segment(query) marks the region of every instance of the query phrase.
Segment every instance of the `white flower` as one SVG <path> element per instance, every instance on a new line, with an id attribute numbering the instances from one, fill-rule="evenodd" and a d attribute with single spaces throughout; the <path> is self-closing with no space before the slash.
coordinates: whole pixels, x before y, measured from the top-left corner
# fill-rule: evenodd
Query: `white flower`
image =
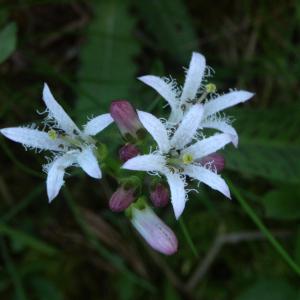
<path id="1" fill-rule="evenodd" d="M 87 122 L 87 123 L 81 131 L 54 98 L 48 87 L 45 83 L 43 91 L 43 99 L 47 107 L 47 116 L 45 124 L 51 128 L 47 133 L 34 128 L 22 127 L 5 128 L 0 130 L 2 134 L 13 141 L 21 143 L 27 148 L 32 148 L 42 150 L 51 150 L 54 154 L 54 158 L 52 162 L 45 166 L 48 173 L 47 180 L 47 192 L 50 203 L 58 194 L 64 182 L 63 178 L 65 173 L 65 169 L 74 165 L 79 166 L 90 176 L 94 178 L 100 179 L 102 175 L 97 159 L 94 152 L 95 148 L 95 141 L 92 137 L 101 131 L 106 127 L 113 122 L 110 114 L 104 114 L 96 117 Z"/>
<path id="2" fill-rule="evenodd" d="M 179 123 L 184 115 L 193 105 L 193 104 L 205 101 L 204 106 L 203 118 L 201 124 L 201 128 L 212 128 L 231 135 L 233 144 L 237 147 L 238 141 L 238 136 L 235 130 L 230 124 L 230 120 L 227 118 L 219 116 L 219 112 L 227 108 L 246 101 L 250 99 L 255 94 L 245 91 L 232 91 L 223 95 L 215 95 L 213 85 L 206 85 L 202 83 L 205 76 L 206 63 L 204 56 L 199 53 L 193 52 L 189 67 L 186 73 L 185 83 L 181 89 L 173 79 L 163 78 L 151 75 L 139 77 L 141 81 L 155 89 L 168 103 L 171 108 L 171 114 L 168 121 L 173 125 Z M 208 95 L 211 99 L 206 99 Z"/>
<path id="3" fill-rule="evenodd" d="M 169 128 L 153 115 L 146 112 L 138 111 L 138 115 L 143 125 L 152 136 L 158 145 L 158 150 L 150 154 L 137 156 L 127 161 L 122 167 L 126 169 L 152 172 L 161 174 L 165 176 L 170 187 L 172 204 L 176 218 L 179 218 L 184 209 L 187 195 L 185 190 L 186 180 L 186 176 L 190 177 L 206 184 L 212 188 L 219 191 L 230 199 L 230 193 L 228 187 L 224 180 L 214 171 L 202 166 L 197 161 L 225 146 L 226 144 L 231 142 L 231 136 L 227 134 L 218 134 L 192 143 L 196 136 L 197 130 L 200 126 L 201 118 L 203 114 L 203 105 L 199 104 L 195 104 L 185 115 L 178 127 L 175 131 Z"/>

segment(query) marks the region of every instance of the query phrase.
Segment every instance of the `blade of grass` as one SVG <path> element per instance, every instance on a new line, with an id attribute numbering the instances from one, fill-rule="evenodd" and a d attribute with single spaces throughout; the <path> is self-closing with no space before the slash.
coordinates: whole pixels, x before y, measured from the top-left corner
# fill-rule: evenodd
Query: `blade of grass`
<path id="1" fill-rule="evenodd" d="M 1 237 L 0 240 L 0 244 L 1 252 L 6 269 L 10 276 L 12 281 L 15 288 L 16 298 L 19 300 L 25 300 L 27 299 L 25 291 L 22 284 L 21 280 L 12 260 L 10 256 L 6 245 L 3 239 Z"/>
<path id="2" fill-rule="evenodd" d="M 0 217 L 0 222 L 7 222 L 9 221 L 24 209 L 29 205 L 30 205 L 32 201 L 38 197 L 42 192 L 44 189 L 44 184 L 38 186 L 28 195 L 22 200 L 18 203 L 14 205 L 13 206 L 10 210 Z"/>
<path id="3" fill-rule="evenodd" d="M 10 159 L 18 168 L 27 173 L 36 177 L 40 178 L 44 178 L 44 176 L 40 173 L 33 170 L 29 168 L 25 165 L 17 160 L 6 144 L 6 143 L 4 140 L 4 138 L 0 138 L 0 145 L 3 150 Z"/>
<path id="4" fill-rule="evenodd" d="M 182 216 L 179 220 L 179 224 L 182 231 L 188 244 L 192 251 L 192 252 L 196 258 L 199 258 L 199 255 L 195 246 L 194 242 L 193 242 L 191 237 L 184 222 Z"/>
<path id="5" fill-rule="evenodd" d="M 42 241 L 38 240 L 38 239 L 23 232 L 12 228 L 2 223 L 0 223 L 0 234 L 8 236 L 9 238 L 17 240 L 19 242 L 21 242 L 30 247 L 40 252 L 42 252 L 48 255 L 53 255 L 57 253 L 59 251 L 52 246 Z"/>
<path id="6" fill-rule="evenodd" d="M 155 287 L 151 284 L 145 280 L 139 277 L 135 274 L 128 270 L 121 258 L 104 247 L 101 244 L 95 236 L 88 225 L 84 220 L 84 218 L 81 213 L 79 209 L 74 202 L 70 193 L 66 187 L 64 193 L 65 198 L 71 210 L 76 221 L 84 234 L 94 248 L 97 252 L 111 263 L 114 267 L 124 274 L 128 279 L 144 288 L 150 292 L 155 294 L 156 290 Z"/>
<path id="7" fill-rule="evenodd" d="M 280 255 L 283 259 L 290 267 L 293 270 L 299 275 L 300 275 L 300 268 L 294 261 L 291 257 L 283 247 L 276 239 L 263 223 L 260 219 L 255 212 L 243 197 L 239 191 L 227 177 L 226 181 L 229 187 L 233 194 L 240 204 L 244 210 L 260 230 L 266 237 L 274 248 Z"/>

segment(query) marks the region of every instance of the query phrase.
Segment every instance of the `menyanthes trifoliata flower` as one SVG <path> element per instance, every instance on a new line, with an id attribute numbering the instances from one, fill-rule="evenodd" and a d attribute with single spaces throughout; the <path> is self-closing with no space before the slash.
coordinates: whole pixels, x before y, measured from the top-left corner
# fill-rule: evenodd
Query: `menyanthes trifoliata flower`
<path id="1" fill-rule="evenodd" d="M 83 130 L 80 130 L 60 105 L 56 101 L 50 91 L 49 87 L 45 83 L 43 91 L 43 99 L 47 108 L 47 116 L 45 120 L 45 124 L 48 129 L 48 131 L 38 129 L 30 127 L 14 127 L 1 129 L 0 132 L 9 139 L 22 144 L 27 148 L 31 148 L 41 150 L 49 150 L 54 154 L 51 162 L 44 166 L 48 174 L 46 182 L 49 201 L 52 201 L 58 194 L 64 182 L 65 169 L 71 166 L 79 166 L 90 176 L 99 180 L 102 176 L 96 155 L 96 140 L 92 137 L 100 132 L 114 121 L 109 114 L 104 114 L 96 117 L 90 120 L 83 126 Z"/>
<path id="2" fill-rule="evenodd" d="M 158 145 L 158 149 L 150 154 L 137 156 L 127 161 L 123 166 L 124 169 L 152 172 L 152 174 L 157 175 L 161 174 L 165 176 L 170 187 L 171 195 L 171 200 L 176 218 L 179 218 L 184 209 L 187 196 L 185 188 L 186 184 L 186 176 L 204 183 L 214 189 L 219 191 L 230 199 L 230 193 L 228 187 L 224 180 L 218 175 L 214 169 L 202 165 L 199 161 L 204 157 L 222 148 L 227 144 L 231 142 L 231 136 L 228 134 L 217 134 L 208 138 L 200 139 L 197 135 L 204 109 L 202 104 L 194 104 L 183 117 L 179 125 L 174 128 L 170 128 L 163 123 L 153 115 L 146 112 L 138 111 L 139 118 L 145 128 L 152 136 Z"/>
<path id="3" fill-rule="evenodd" d="M 176 236 L 172 230 L 159 218 L 147 204 L 145 200 L 141 197 L 127 209 L 126 213 L 130 219 L 131 223 L 139 233 L 150 246 L 157 251 L 166 255 L 172 255 L 177 251 L 178 247 L 178 242 Z"/>
<path id="4" fill-rule="evenodd" d="M 248 100 L 255 94 L 245 91 L 231 91 L 228 93 L 221 95 L 216 94 L 216 86 L 211 83 L 205 83 L 205 77 L 207 77 L 205 73 L 206 69 L 210 71 L 206 66 L 205 57 L 199 53 L 193 52 L 189 67 L 186 72 L 186 76 L 184 84 L 182 88 L 178 85 L 174 79 L 164 77 L 162 78 L 156 76 L 150 75 L 139 77 L 141 81 L 155 89 L 168 103 L 171 109 L 171 114 L 168 121 L 171 126 L 179 123 L 192 106 L 198 103 L 203 103 L 203 110 L 202 119 L 199 126 L 203 128 L 211 128 L 229 134 L 232 138 L 232 142 L 236 147 L 238 143 L 238 136 L 236 131 L 231 125 L 231 120 L 219 114 L 221 111 L 237 104 Z"/>

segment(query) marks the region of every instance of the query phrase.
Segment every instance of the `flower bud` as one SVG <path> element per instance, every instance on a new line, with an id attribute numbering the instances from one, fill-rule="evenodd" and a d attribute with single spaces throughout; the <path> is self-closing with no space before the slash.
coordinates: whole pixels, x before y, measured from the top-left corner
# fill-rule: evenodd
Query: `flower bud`
<path id="1" fill-rule="evenodd" d="M 165 207 L 169 202 L 170 197 L 169 196 L 169 191 L 164 185 L 159 183 L 154 188 L 150 193 L 150 198 L 152 202 L 155 207 Z"/>
<path id="2" fill-rule="evenodd" d="M 135 194 L 134 196 L 135 190 L 134 188 L 130 188 L 126 189 L 124 186 L 120 186 L 113 194 L 110 199 L 109 201 L 109 205 L 110 209 L 114 212 L 121 212 L 128 208 L 131 203 L 135 200 Z"/>
<path id="3" fill-rule="evenodd" d="M 225 164 L 225 160 L 224 157 L 217 153 L 213 153 L 211 154 L 206 156 L 202 158 L 199 162 L 203 165 L 210 164 L 210 166 L 218 172 L 221 172 L 224 168 Z"/>
<path id="4" fill-rule="evenodd" d="M 111 103 L 110 109 L 110 113 L 112 117 L 117 125 L 122 135 L 125 139 L 129 141 L 133 141 L 139 138 L 143 135 L 144 131 L 143 125 L 142 125 L 134 108 L 128 101 L 124 100 L 116 100 Z"/>
<path id="5" fill-rule="evenodd" d="M 129 144 L 127 144 L 123 146 L 119 149 L 119 157 L 122 162 L 125 162 L 130 159 L 140 154 L 139 150 L 135 145 Z"/>
<path id="6" fill-rule="evenodd" d="M 156 215 L 150 207 L 146 206 L 139 208 L 135 205 L 131 205 L 131 223 L 140 234 L 153 249 L 166 255 L 172 255 L 177 251 L 178 247 L 178 242 L 176 237 L 172 230 Z"/>

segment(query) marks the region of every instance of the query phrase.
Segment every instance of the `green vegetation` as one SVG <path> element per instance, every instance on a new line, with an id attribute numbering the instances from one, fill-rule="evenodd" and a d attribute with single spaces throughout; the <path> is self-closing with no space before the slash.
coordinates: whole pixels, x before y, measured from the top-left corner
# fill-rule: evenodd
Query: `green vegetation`
<path id="1" fill-rule="evenodd" d="M 42 171 L 43 157 L 0 137 L 0 299 L 17 300 L 108 299 L 132 300 L 137 299 L 300 300 L 300 191 L 300 89 L 298 84 L 300 75 L 300 2 L 295 0 L 285 1 L 251 1 L 141 0 L 80 1 L 70 0 L 3 0 L 0 5 L 0 128 L 38 122 L 43 118 L 36 113 L 44 110 L 41 98 L 43 83 L 47 82 L 55 95 L 73 118 L 83 123 L 87 116 L 94 116 L 108 111 L 111 100 L 123 98 L 131 101 L 136 107 L 163 115 L 165 102 L 150 88 L 139 82 L 136 77 L 147 74 L 163 75 L 170 74 L 183 82 L 182 66 L 187 66 L 192 51 L 201 52 L 216 72 L 212 80 L 219 92 L 226 92 L 230 88 L 244 89 L 256 93 L 254 99 L 227 112 L 235 118 L 234 125 L 239 133 L 240 143 L 237 149 L 229 145 L 223 152 L 227 164 L 223 173 L 232 190 L 233 202 L 201 185 L 199 193 L 192 193 L 180 223 L 175 220 L 170 206 L 157 212 L 177 233 L 180 247 L 177 254 L 167 257 L 153 252 L 139 237 L 123 214 L 112 213 L 108 208 L 108 199 L 117 186 L 113 172 L 117 167 L 113 159 L 122 143 L 114 125 L 102 134 L 102 142 L 110 145 L 104 170 L 108 175 L 99 182 L 86 177 L 80 170 L 70 170 L 68 185 L 54 202 L 48 205 L 44 181 L 46 177 Z"/>

